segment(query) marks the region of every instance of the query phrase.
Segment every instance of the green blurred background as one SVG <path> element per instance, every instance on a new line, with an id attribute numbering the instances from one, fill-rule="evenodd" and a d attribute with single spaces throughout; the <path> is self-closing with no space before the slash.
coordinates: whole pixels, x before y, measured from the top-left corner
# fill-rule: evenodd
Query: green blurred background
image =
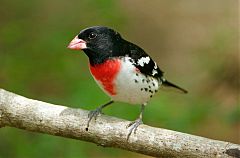
<path id="1" fill-rule="evenodd" d="M 21 0 L 0 0 L 0 87 L 24 96 L 56 104 L 66 105 L 77 108 L 92 109 L 105 102 L 110 100 L 99 88 L 89 73 L 87 57 L 81 52 L 72 51 L 65 48 L 71 40 L 81 29 L 95 25 L 102 25 L 114 28 L 120 32 L 123 37 L 139 45 L 155 59 L 169 80 L 189 90 L 189 94 L 185 95 L 171 92 L 161 91 L 151 100 L 144 114 L 144 122 L 148 125 L 170 129 L 220 140 L 229 141 L 235 143 L 240 143 L 239 77 L 239 23 L 238 10 L 239 5 L 237 0 L 218 0 L 206 1 L 193 0 L 189 1 L 175 0 L 170 1 L 150 0 L 123 0 L 119 1 L 107 0 L 74 0 L 70 1 L 56 0 L 27 1 Z M 90 143 L 42 134 L 33 133 L 12 128 L 1 128 L 0 133 L 0 158 L 39 158 L 44 158 L 107 157 L 147 157 L 118 149 L 104 148 Z M 139 112 L 139 106 L 132 106 L 122 103 L 117 103 L 110 108 L 104 110 L 105 114 L 130 120 L 134 120 Z"/>

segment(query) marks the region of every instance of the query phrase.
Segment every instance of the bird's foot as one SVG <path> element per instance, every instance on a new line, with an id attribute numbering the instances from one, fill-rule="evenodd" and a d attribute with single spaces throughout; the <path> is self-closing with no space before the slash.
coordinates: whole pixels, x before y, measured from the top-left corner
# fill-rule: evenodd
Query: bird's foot
<path id="1" fill-rule="evenodd" d="M 87 124 L 86 131 L 88 131 L 89 125 L 92 119 L 94 118 L 96 120 L 98 115 L 101 114 L 102 114 L 102 109 L 103 108 L 100 107 L 96 108 L 96 109 L 89 112 L 88 116 L 88 120 Z"/>
<path id="2" fill-rule="evenodd" d="M 127 128 L 131 127 L 130 128 L 129 132 L 127 136 L 127 140 L 129 140 L 129 138 L 133 131 L 135 135 L 136 133 L 136 131 L 139 125 L 143 124 L 143 122 L 141 118 L 138 118 L 138 119 L 134 121 L 127 125 Z"/>

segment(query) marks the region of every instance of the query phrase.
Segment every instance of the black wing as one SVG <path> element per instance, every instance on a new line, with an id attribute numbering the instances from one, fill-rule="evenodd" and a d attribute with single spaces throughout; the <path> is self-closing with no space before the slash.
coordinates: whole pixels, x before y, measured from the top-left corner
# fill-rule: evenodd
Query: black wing
<path id="1" fill-rule="evenodd" d="M 151 76 L 156 78 L 160 80 L 161 81 L 163 86 L 167 88 L 172 88 L 178 91 L 183 93 L 187 93 L 188 92 L 184 89 L 168 81 L 163 77 L 163 73 L 158 66 L 145 51 L 136 45 L 126 41 L 127 43 L 124 48 L 124 54 L 132 58 L 133 62 L 134 65 L 139 69 L 141 73 L 147 76 Z"/>
<path id="2" fill-rule="evenodd" d="M 141 73 L 145 75 L 150 76 L 161 79 L 163 76 L 163 71 L 161 71 L 157 64 L 152 59 L 145 51 L 136 45 L 132 44 L 133 43 L 128 42 L 128 49 L 127 55 L 133 59 L 134 61 L 134 65 L 139 69 Z"/>

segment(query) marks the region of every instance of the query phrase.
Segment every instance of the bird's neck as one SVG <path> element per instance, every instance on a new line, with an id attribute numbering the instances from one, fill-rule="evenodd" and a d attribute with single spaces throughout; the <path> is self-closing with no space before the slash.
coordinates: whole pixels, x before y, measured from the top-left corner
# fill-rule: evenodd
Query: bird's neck
<path id="1" fill-rule="evenodd" d="M 94 51 L 86 49 L 85 51 L 84 49 L 85 54 L 88 56 L 89 60 L 91 66 L 97 65 L 106 62 L 104 61 L 110 57 L 106 54 L 102 53 L 98 53 Z"/>
<path id="2" fill-rule="evenodd" d="M 106 49 L 107 48 L 101 49 L 99 49 L 97 48 L 93 50 L 94 49 L 85 49 L 83 50 L 88 57 L 89 59 L 90 65 L 94 66 L 95 65 L 104 63 L 107 59 L 115 57 L 121 57 L 126 56 L 127 52 L 125 50 L 127 49 L 125 49 L 127 45 L 125 41 L 123 40 L 119 41 L 116 42 L 118 43 L 114 42 L 117 44 L 111 46 Z"/>

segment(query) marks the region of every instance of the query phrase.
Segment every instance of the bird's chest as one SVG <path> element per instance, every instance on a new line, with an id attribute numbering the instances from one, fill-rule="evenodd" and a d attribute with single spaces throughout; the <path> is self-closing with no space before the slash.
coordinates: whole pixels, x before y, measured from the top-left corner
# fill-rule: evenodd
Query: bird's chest
<path id="1" fill-rule="evenodd" d="M 141 104 L 147 102 L 155 93 L 158 90 L 159 86 L 158 80 L 154 78 L 145 76 L 133 65 L 131 61 L 129 61 L 127 57 L 122 59 L 108 60 L 102 64 L 95 66 L 90 66 L 90 70 L 95 79 L 99 85 L 112 99 L 116 101 L 120 101 L 135 104 Z"/>
<path id="2" fill-rule="evenodd" d="M 130 103 L 133 104 L 142 104 L 147 103 L 152 96 L 156 93 L 159 87 L 159 83 L 158 80 L 152 77 L 142 74 L 139 69 L 136 68 L 133 64 L 131 59 L 127 57 L 121 61 L 121 68 L 115 80 L 115 84 L 117 95 L 113 96 L 112 95 L 113 100 Z"/>
<path id="3" fill-rule="evenodd" d="M 95 79 L 101 88 L 103 88 L 104 91 L 111 95 L 116 95 L 115 83 L 114 82 L 120 70 L 121 66 L 121 61 L 118 59 L 111 59 L 113 60 L 108 60 L 101 64 L 99 64 L 92 66 L 90 64 L 90 70 Z"/>

